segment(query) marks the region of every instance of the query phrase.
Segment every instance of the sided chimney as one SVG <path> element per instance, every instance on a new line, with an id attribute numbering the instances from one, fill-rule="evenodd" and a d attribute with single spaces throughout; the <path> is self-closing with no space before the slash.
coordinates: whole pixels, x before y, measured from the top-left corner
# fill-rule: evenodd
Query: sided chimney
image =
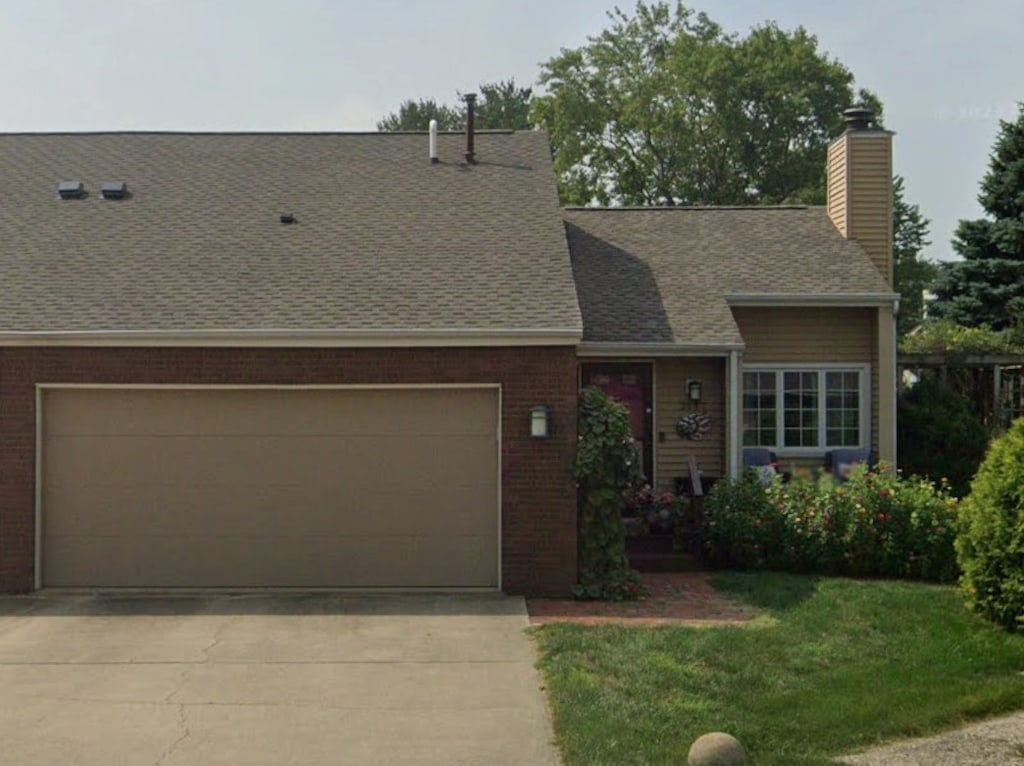
<path id="1" fill-rule="evenodd" d="M 827 158 L 827 210 L 832 221 L 843 236 L 857 241 L 889 283 L 893 285 L 893 241 L 892 132 L 878 127 L 870 110 L 862 107 L 854 107 L 844 111 L 843 115 L 846 126 L 845 132 L 829 146 Z"/>
<path id="2" fill-rule="evenodd" d="M 475 105 L 477 96 L 473 93 L 468 93 L 465 95 L 466 109 L 466 144 L 465 159 L 468 164 L 475 164 Z"/>

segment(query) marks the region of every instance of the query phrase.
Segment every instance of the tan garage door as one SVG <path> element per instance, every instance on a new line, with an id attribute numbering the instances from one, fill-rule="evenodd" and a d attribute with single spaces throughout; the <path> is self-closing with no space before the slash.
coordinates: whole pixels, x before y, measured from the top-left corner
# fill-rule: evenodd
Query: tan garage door
<path id="1" fill-rule="evenodd" d="M 44 587 L 395 587 L 498 586 L 498 504 L 497 391 L 493 389 L 52 389 L 44 389 L 42 413 L 42 578 Z"/>

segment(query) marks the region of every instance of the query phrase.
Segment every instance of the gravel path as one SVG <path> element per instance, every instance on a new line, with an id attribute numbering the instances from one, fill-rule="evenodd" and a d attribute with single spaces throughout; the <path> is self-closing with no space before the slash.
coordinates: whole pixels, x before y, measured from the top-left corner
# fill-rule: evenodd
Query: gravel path
<path id="1" fill-rule="evenodd" d="M 841 764 L 848 766 L 1024 766 L 1024 712 L 973 724 L 957 730 L 926 738 L 889 745 L 837 760 Z"/>

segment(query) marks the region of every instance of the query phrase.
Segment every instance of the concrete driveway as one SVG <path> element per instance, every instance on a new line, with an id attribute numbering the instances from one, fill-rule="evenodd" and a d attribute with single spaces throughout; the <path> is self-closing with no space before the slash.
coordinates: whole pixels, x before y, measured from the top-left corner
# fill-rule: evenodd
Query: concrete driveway
<path id="1" fill-rule="evenodd" d="M 558 764 L 533 647 L 523 633 L 528 621 L 522 599 L 493 595 L 310 595 L 96 596 L 50 596 L 0 599 L 0 756 L 3 763 L 80 765 L 147 764 L 159 765 L 318 764 Z"/>

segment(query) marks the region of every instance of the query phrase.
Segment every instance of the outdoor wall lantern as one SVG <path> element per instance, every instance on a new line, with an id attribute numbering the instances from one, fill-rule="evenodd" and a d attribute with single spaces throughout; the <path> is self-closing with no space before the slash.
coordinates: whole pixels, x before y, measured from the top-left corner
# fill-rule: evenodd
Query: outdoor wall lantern
<path id="1" fill-rule="evenodd" d="M 687 390 L 689 399 L 693 402 L 696 403 L 700 401 L 702 397 L 702 380 L 689 380 L 687 383 Z"/>
<path id="2" fill-rule="evenodd" d="M 536 439 L 545 439 L 550 437 L 551 433 L 551 427 L 550 423 L 551 413 L 550 407 L 543 405 L 539 405 L 532 408 L 530 412 L 530 437 Z"/>

